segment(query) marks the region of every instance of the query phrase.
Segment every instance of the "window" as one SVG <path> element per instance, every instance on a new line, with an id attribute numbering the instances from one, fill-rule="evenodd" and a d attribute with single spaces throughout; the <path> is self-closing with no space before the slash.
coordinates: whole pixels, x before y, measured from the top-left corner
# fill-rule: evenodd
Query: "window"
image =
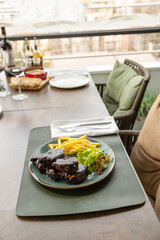
<path id="1" fill-rule="evenodd" d="M 44 57 L 46 66 L 57 67 L 65 67 L 66 62 L 65 59 L 71 59 L 68 62 L 68 66 L 76 64 L 76 61 L 83 57 L 82 63 L 85 65 L 91 65 L 109 63 L 114 63 L 116 54 L 120 56 L 125 55 L 132 54 L 134 60 L 134 55 L 139 54 L 142 60 L 155 61 L 159 60 L 159 45 L 160 33 L 132 35 L 119 35 L 83 37 L 69 37 L 68 33 L 87 33 L 91 30 L 94 34 L 97 31 L 119 29 L 139 28 L 144 27 L 155 27 L 160 26 L 160 1 L 156 0 L 69 0 L 0 0 L 0 24 L 6 26 L 8 36 L 16 36 L 37 35 L 37 40 L 39 35 L 43 36 L 43 40 L 38 41 L 39 49 Z M 56 39 L 49 39 L 47 34 L 56 34 L 62 35 L 61 34 L 67 35 L 65 37 Z M 34 41 L 30 41 L 31 47 Z M 22 41 L 17 44 L 23 45 Z"/>
<path id="2" fill-rule="evenodd" d="M 35 34 L 58 33 L 82 31 L 91 31 L 124 28 L 158 26 L 160 25 L 160 1 L 152 0 L 103 0 L 44 0 L 0 0 L 0 23 L 8 27 L 8 32 L 10 35 L 21 34 Z"/>

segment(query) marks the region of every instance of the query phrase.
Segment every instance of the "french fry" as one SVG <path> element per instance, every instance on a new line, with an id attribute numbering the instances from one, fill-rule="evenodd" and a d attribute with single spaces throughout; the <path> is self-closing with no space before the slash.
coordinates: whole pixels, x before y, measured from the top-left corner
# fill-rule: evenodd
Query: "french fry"
<path id="1" fill-rule="evenodd" d="M 61 145 L 61 139 L 59 137 L 58 142 L 59 148 Z"/>
<path id="2" fill-rule="evenodd" d="M 96 147 L 100 146 L 100 143 L 98 143 L 92 142 L 88 140 L 86 135 L 85 135 L 78 138 L 70 138 L 69 136 L 65 137 L 59 137 L 58 139 L 58 143 L 56 144 L 49 144 L 49 148 L 54 148 L 58 149 L 61 148 L 63 149 L 65 154 L 67 155 L 71 155 L 76 154 L 76 153 L 81 151 L 86 150 L 89 148 L 93 148 L 97 150 L 99 149 Z"/>
<path id="3" fill-rule="evenodd" d="M 49 144 L 49 148 L 55 148 L 60 145 L 56 144 Z"/>

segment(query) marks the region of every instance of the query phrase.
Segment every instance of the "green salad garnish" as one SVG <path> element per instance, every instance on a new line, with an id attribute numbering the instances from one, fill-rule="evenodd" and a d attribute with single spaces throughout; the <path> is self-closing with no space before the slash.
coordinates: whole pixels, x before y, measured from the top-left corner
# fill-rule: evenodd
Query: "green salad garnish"
<path id="1" fill-rule="evenodd" d="M 94 172 L 98 173 L 96 174 L 101 174 L 104 169 L 107 168 L 109 161 L 110 163 L 111 154 L 108 154 L 103 151 L 105 150 L 97 150 L 90 148 L 84 151 L 80 152 L 77 153 L 78 163 L 80 164 L 87 165 L 88 169 L 91 173 Z"/>

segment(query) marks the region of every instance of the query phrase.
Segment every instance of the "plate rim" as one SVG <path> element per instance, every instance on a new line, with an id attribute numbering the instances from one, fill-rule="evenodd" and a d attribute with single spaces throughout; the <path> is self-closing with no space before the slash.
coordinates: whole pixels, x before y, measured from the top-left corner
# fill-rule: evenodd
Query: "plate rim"
<path id="1" fill-rule="evenodd" d="M 64 187 L 62 185 L 62 187 L 51 185 L 40 180 L 32 171 L 30 167 L 32 163 L 31 161 L 30 161 L 35 152 L 39 149 L 48 144 L 52 141 L 57 140 L 58 138 L 51 140 L 43 144 L 36 149 L 32 154 L 29 159 L 28 168 L 31 175 L 37 182 L 46 187 L 48 187 L 54 189 L 63 189 L 67 190 L 71 189 L 75 189 L 88 187 L 97 183 L 103 180 L 112 172 L 115 167 L 116 163 L 116 159 L 115 154 L 111 147 L 101 141 L 94 138 L 87 137 L 88 139 L 92 139 L 96 141 L 101 143 L 102 142 L 104 144 L 112 151 L 113 155 L 113 160 L 112 158 L 113 163 L 110 170 L 101 178 L 94 182 L 91 182 L 85 185 L 81 185 L 77 184 L 75 185 L 65 184 L 68 186 Z M 55 182 L 52 179 L 53 183 Z M 107 168 L 104 170 L 105 171 Z M 47 177 L 49 178 L 48 175 Z M 41 175 L 43 175 L 42 173 Z"/>
<path id="2" fill-rule="evenodd" d="M 71 76 L 65 75 L 67 76 L 61 76 L 52 78 L 49 82 L 51 86 L 56 87 L 54 88 L 65 89 L 73 89 L 82 87 L 88 84 L 90 79 L 89 78 L 88 76 L 84 76 L 76 75 L 76 77 L 81 78 L 84 78 L 84 83 L 74 86 L 58 86 L 54 85 L 54 82 L 58 81 L 59 79 L 73 77 L 73 76 L 75 77 L 74 75 L 69 75 Z"/>

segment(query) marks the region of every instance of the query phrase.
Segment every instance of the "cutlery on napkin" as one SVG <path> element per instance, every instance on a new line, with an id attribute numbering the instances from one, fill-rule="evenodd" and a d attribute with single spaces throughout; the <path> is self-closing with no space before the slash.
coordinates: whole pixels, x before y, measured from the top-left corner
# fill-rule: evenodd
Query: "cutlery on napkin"
<path id="1" fill-rule="evenodd" d="M 68 135 L 72 136 L 85 135 L 85 134 L 88 136 L 98 136 L 103 135 L 114 134 L 118 133 L 118 128 L 113 117 L 111 116 L 106 116 L 108 117 L 95 118 L 81 119 L 75 120 L 69 121 L 71 120 L 65 121 L 62 120 L 52 121 L 50 128 L 51 126 L 51 136 L 52 138 L 63 137 Z"/>

